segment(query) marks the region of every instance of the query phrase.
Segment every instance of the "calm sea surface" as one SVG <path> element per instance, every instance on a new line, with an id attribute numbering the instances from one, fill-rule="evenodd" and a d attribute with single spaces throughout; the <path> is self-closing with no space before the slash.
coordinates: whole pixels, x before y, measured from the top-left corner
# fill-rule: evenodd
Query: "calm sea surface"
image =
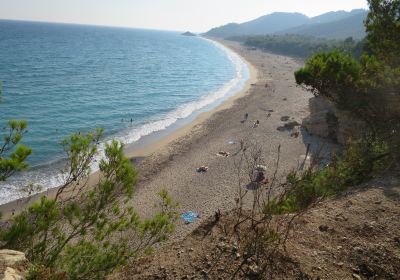
<path id="1" fill-rule="evenodd" d="M 7 182 L 0 185 L 0 204 L 27 195 L 19 189 L 29 183 L 41 184 L 44 189 L 56 186 L 60 181 L 59 171 L 62 167 L 64 156 L 59 142 L 72 133 L 88 131 L 100 127 L 105 128 L 105 139 L 116 138 L 127 144 L 134 143 L 144 136 L 167 129 L 185 119 L 191 118 L 203 110 L 209 109 L 241 88 L 248 77 L 248 69 L 238 56 L 220 45 L 198 37 L 188 37 L 172 32 L 91 26 L 7 21 L 0 21 L 0 79 L 2 83 L 2 99 L 0 105 L 0 124 L 2 128 L 8 119 L 26 119 L 30 125 L 23 142 L 34 150 L 29 160 L 31 167 L 29 171 L 16 175 Z"/>

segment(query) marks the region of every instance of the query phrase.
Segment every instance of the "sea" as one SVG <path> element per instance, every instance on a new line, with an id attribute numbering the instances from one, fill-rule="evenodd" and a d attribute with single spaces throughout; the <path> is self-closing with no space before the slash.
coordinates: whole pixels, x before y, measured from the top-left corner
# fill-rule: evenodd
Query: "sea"
<path id="1" fill-rule="evenodd" d="M 249 77 L 249 71 L 243 60 L 236 54 L 219 43 L 201 37 L 184 36 L 179 32 L 82 25 L 0 20 L 0 78 L 2 89 L 0 105 L 0 132 L 2 139 L 7 131 L 3 128 L 9 119 L 22 119 L 28 121 L 28 132 L 24 135 L 22 143 L 32 148 L 33 152 L 28 161 L 30 168 L 11 177 L 5 182 L 0 182 L 0 204 L 26 197 L 34 193 L 58 186 L 62 181 L 62 171 L 67 161 L 60 142 L 73 133 L 88 132 L 101 127 L 105 132 L 102 142 L 117 139 L 129 147 L 147 138 L 153 139 L 169 133 L 191 121 L 202 112 L 210 110 L 243 88 Z M 35 186 L 33 192 L 26 186 Z"/>

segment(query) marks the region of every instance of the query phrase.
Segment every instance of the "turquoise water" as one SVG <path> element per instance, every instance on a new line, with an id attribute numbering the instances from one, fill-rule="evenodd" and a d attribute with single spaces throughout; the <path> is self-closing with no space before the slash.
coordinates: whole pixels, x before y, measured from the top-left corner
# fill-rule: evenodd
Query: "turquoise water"
<path id="1" fill-rule="evenodd" d="M 198 37 L 185 37 L 176 32 L 154 31 L 122 28 L 9 21 L 0 21 L 0 79 L 3 85 L 2 101 L 0 105 L 0 122 L 4 124 L 9 118 L 26 119 L 29 124 L 29 132 L 25 135 L 24 143 L 33 149 L 33 153 L 29 160 L 31 170 L 18 175 L 0 186 L 0 204 L 25 195 L 19 191 L 20 187 L 28 183 L 37 183 L 47 188 L 56 186 L 60 181 L 59 171 L 62 167 L 64 156 L 59 142 L 72 133 L 88 131 L 100 127 L 105 128 L 105 139 L 116 138 L 127 144 L 135 143 L 144 136 L 167 129 L 182 120 L 193 117 L 201 111 L 209 108 L 236 91 L 243 85 L 248 76 L 248 70 L 240 58 L 220 45 Z"/>

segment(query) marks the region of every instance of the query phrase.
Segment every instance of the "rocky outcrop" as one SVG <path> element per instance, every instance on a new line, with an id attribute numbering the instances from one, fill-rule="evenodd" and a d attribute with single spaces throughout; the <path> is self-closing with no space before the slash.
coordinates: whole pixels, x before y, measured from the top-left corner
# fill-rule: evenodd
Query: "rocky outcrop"
<path id="1" fill-rule="evenodd" d="M 317 135 L 324 138 L 328 138 L 343 145 L 350 139 L 355 139 L 360 137 L 364 132 L 366 125 L 363 121 L 356 119 L 350 112 L 336 109 L 332 102 L 321 96 L 310 98 L 309 105 L 310 115 L 304 119 L 302 125 L 310 134 Z"/>
<path id="2" fill-rule="evenodd" d="M 328 125 L 328 116 L 333 113 L 335 109 L 332 103 L 327 100 L 320 97 L 314 97 L 309 100 L 309 105 L 310 115 L 304 119 L 302 125 L 309 133 L 317 135 L 322 137 L 327 138 L 331 136 L 332 132 Z"/>
<path id="3" fill-rule="evenodd" d="M 187 31 L 187 32 L 181 34 L 181 35 L 186 36 L 197 36 L 197 35 L 191 32 Z"/>
<path id="4" fill-rule="evenodd" d="M 1 272 L 0 277 L 1 280 L 21 280 L 25 279 L 24 275 L 24 271 L 26 270 L 28 263 L 24 253 L 12 250 L 0 250 L 0 268 Z"/>

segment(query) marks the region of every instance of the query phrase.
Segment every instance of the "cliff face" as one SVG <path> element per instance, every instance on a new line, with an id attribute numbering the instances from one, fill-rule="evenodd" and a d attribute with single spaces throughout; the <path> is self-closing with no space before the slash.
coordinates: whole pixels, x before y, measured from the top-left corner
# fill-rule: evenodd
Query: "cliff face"
<path id="1" fill-rule="evenodd" d="M 366 127 L 366 123 L 357 119 L 348 111 L 339 110 L 328 100 L 321 96 L 310 98 L 309 105 L 310 115 L 303 120 L 303 127 L 311 134 L 317 135 L 321 137 L 331 139 L 343 145 L 350 139 L 356 139 L 363 135 Z"/>
<path id="2" fill-rule="evenodd" d="M 309 133 L 334 140 L 343 145 L 350 139 L 357 139 L 364 135 L 368 127 L 366 122 L 359 119 L 351 112 L 337 109 L 334 104 L 322 96 L 318 96 L 309 99 L 309 107 L 310 115 L 304 119 L 302 125 Z M 389 91 L 372 97 L 369 101 L 371 111 L 370 115 L 379 122 L 379 127 L 387 125 L 386 129 L 390 128 L 394 133 L 398 133 L 400 116 L 400 95 L 396 92 Z"/>
<path id="3" fill-rule="evenodd" d="M 24 253 L 12 250 L 3 249 L 5 250 L 0 250 L 0 279 L 5 280 L 21 280 L 25 279 L 24 275 L 24 271 L 26 270 L 28 263 Z"/>

